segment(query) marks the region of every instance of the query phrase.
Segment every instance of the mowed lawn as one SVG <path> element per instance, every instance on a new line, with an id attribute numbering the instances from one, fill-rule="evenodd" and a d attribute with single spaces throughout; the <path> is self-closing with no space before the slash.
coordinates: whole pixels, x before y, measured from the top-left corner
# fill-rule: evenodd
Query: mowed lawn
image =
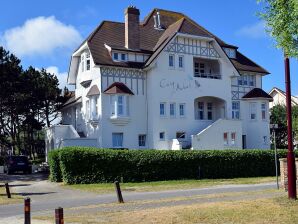
<path id="1" fill-rule="evenodd" d="M 275 198 L 263 198 L 251 200 L 228 201 L 186 205 L 173 206 L 152 208 L 148 209 L 141 209 L 125 211 L 125 204 L 122 204 L 123 208 L 115 212 L 104 211 L 106 212 L 86 213 L 80 213 L 78 208 L 77 213 L 73 213 L 64 216 L 65 223 L 101 223 L 136 224 L 140 223 L 145 224 L 153 223 L 166 224 L 189 224 L 193 223 L 208 224 L 287 224 L 298 223 L 298 202 L 296 201 L 288 200 L 286 196 L 279 196 Z M 54 217 L 44 216 L 40 216 L 38 217 L 34 217 L 33 220 L 49 221 L 50 224 Z"/>
<path id="2" fill-rule="evenodd" d="M 17 203 L 21 203 L 23 198 L 22 196 L 17 195 L 13 193 L 13 188 L 10 188 L 11 196 L 11 198 L 7 198 L 5 186 L 1 184 L 0 187 L 0 205 L 4 205 Z"/>
<path id="3" fill-rule="evenodd" d="M 224 179 L 214 179 L 192 180 L 184 180 L 162 181 L 151 182 L 129 183 L 120 183 L 122 191 L 146 192 L 151 191 L 158 191 L 171 190 L 184 189 L 201 188 L 221 185 L 234 184 L 255 184 L 273 182 L 276 180 L 275 177 L 255 177 L 251 178 L 246 178 Z M 67 188 L 75 189 L 92 192 L 100 194 L 109 193 L 114 192 L 114 187 L 113 183 L 101 183 L 97 184 L 85 184 L 65 185 L 61 185 Z"/>

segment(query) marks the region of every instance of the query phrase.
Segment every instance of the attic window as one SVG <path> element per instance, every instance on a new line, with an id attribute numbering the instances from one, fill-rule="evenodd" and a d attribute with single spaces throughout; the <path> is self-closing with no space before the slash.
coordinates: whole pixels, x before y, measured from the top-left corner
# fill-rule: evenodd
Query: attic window
<path id="1" fill-rule="evenodd" d="M 127 61 L 128 59 L 128 55 L 126 53 L 114 52 L 113 53 L 113 60 L 116 61 Z"/>
<path id="2" fill-rule="evenodd" d="M 231 48 L 223 48 L 225 52 L 229 58 L 236 58 L 236 50 Z"/>
<path id="3" fill-rule="evenodd" d="M 90 60 L 90 52 L 88 51 L 84 51 L 81 55 L 81 72 L 88 71 L 89 71 L 91 67 Z"/>

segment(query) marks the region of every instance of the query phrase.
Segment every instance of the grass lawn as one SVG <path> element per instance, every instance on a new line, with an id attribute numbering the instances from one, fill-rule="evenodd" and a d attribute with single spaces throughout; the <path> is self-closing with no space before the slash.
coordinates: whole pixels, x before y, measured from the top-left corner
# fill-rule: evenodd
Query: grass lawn
<path id="1" fill-rule="evenodd" d="M 132 191 L 136 192 L 155 191 L 171 190 L 180 189 L 185 189 L 200 188 L 214 186 L 218 185 L 235 184 L 256 184 L 260 183 L 273 182 L 275 181 L 275 177 L 256 177 L 252 178 L 246 178 L 224 179 L 214 179 L 192 180 L 188 180 L 166 181 L 148 182 L 132 183 L 120 183 L 122 191 Z M 98 184 L 84 184 L 66 185 L 62 185 L 63 187 L 98 193 L 98 194 L 109 193 L 114 192 L 114 185 L 111 183 L 100 183 Z"/>
<path id="2" fill-rule="evenodd" d="M 161 207 L 146 209 L 139 209 L 130 211 L 121 211 L 122 209 L 112 212 L 107 211 L 103 212 L 87 213 L 79 213 L 80 209 L 75 213 L 64 216 L 65 223 L 113 223 L 124 224 L 128 223 L 132 224 L 143 223 L 178 224 L 204 223 L 205 224 L 248 224 L 283 224 L 298 223 L 298 201 L 289 201 L 286 196 L 279 196 L 275 198 L 263 198 L 251 200 L 226 201 L 220 202 L 214 202 L 199 204 L 184 205 Z M 53 220 L 53 216 L 41 216 L 39 217 L 33 217 L 33 220 L 40 220 L 49 221 Z M 125 208 L 125 204 L 122 204 L 123 208 Z"/>
<path id="3" fill-rule="evenodd" d="M 13 194 L 13 192 L 12 188 L 10 188 L 11 196 L 11 198 L 7 198 L 6 191 L 4 186 L 0 185 L 0 205 L 4 205 L 17 203 L 21 203 L 23 199 L 23 197 L 18 195 Z"/>

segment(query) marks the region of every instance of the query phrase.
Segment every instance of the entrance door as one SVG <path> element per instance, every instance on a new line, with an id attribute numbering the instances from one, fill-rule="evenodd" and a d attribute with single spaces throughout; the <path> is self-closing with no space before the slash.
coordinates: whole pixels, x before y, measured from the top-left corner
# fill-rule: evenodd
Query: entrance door
<path id="1" fill-rule="evenodd" d="M 245 149 L 247 148 L 246 143 L 246 135 L 242 135 L 242 148 Z"/>

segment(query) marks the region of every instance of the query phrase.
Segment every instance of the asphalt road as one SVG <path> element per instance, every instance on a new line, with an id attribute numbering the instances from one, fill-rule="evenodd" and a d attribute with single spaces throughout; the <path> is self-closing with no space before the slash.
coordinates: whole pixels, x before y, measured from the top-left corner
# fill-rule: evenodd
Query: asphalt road
<path id="1" fill-rule="evenodd" d="M 97 205 L 117 202 L 116 194 L 107 194 L 99 195 L 92 193 L 83 192 L 78 190 L 66 189 L 62 187 L 58 184 L 49 182 L 46 176 L 38 174 L 26 175 L 15 175 L 9 176 L 0 174 L 0 183 L 3 182 L 9 181 L 12 188 L 12 192 L 31 198 L 31 210 L 32 214 L 40 214 L 53 213 L 56 207 L 70 208 L 91 205 Z M 275 189 L 275 183 L 266 183 L 264 184 L 234 185 L 225 185 L 198 189 L 178 190 L 173 190 L 158 192 L 123 192 L 124 202 L 130 202 L 144 200 L 156 200 L 180 197 L 187 197 L 203 195 L 236 192 L 247 192 L 271 189 Z M 23 217 L 23 204 L 14 204 L 10 205 L 0 205 L 0 222 L 1 218 L 16 217 Z"/>

